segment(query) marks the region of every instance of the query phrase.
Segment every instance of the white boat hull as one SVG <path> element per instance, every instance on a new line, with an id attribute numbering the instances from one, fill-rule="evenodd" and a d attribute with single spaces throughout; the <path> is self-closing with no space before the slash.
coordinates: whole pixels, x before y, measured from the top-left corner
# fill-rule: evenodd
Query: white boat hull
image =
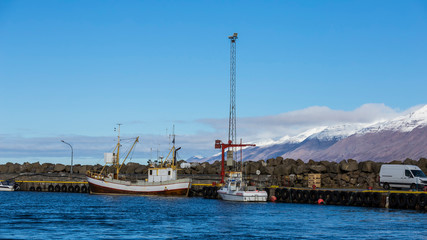
<path id="1" fill-rule="evenodd" d="M 231 191 L 229 192 L 218 190 L 218 193 L 223 200 L 228 201 L 249 202 L 266 202 L 268 197 L 267 192 L 263 191 Z"/>
<path id="2" fill-rule="evenodd" d="M 0 185 L 0 191 L 14 191 L 14 187 L 9 185 Z"/>
<path id="3" fill-rule="evenodd" d="M 98 179 L 88 176 L 87 179 L 90 186 L 91 193 L 108 194 L 126 194 L 149 195 L 186 195 L 188 191 L 191 186 L 191 179 L 182 179 L 174 180 L 152 183 L 142 181 L 138 181 L 135 183 L 128 181 L 124 181 L 111 179 Z"/>

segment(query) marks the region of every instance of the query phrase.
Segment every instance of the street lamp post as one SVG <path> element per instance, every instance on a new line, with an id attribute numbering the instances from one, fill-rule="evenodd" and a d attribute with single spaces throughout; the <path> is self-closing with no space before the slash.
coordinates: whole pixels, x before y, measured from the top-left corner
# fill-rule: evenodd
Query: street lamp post
<path id="1" fill-rule="evenodd" d="M 72 145 L 68 143 L 63 140 L 60 141 L 70 146 L 71 150 L 71 166 L 70 173 L 72 176 L 73 172 L 73 149 Z"/>

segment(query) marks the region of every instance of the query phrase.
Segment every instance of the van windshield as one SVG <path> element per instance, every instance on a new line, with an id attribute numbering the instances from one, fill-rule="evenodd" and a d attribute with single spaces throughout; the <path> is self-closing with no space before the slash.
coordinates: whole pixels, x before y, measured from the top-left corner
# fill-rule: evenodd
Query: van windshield
<path id="1" fill-rule="evenodd" d="M 415 178 L 416 177 L 426 177 L 426 176 L 423 171 L 419 170 L 411 170 L 411 171 Z"/>

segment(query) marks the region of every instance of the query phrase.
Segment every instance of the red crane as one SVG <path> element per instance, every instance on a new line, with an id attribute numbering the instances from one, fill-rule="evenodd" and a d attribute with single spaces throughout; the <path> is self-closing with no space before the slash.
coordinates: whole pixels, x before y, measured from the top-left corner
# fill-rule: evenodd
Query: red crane
<path id="1" fill-rule="evenodd" d="M 221 182 L 219 183 L 224 183 L 225 170 L 224 165 L 224 152 L 226 148 L 240 147 L 255 146 L 257 145 L 253 144 L 233 144 L 231 140 L 228 141 L 228 143 L 222 143 L 222 141 L 220 140 L 215 140 L 215 149 L 220 149 L 220 147 L 222 151 L 221 164 Z"/>

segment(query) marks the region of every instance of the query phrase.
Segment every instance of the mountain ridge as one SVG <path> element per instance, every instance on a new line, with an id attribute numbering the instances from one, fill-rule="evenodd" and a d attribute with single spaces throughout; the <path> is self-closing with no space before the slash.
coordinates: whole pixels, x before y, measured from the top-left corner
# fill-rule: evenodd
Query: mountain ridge
<path id="1" fill-rule="evenodd" d="M 427 156 L 427 105 L 424 105 L 409 113 L 401 115 L 391 119 L 373 123 L 348 123 L 329 126 L 323 126 L 311 129 L 294 136 L 285 136 L 278 140 L 252 148 L 247 148 L 243 150 L 244 160 L 257 160 L 273 158 L 279 156 L 286 158 L 300 159 L 304 161 L 312 160 L 317 161 L 339 161 L 350 158 L 360 161 L 370 160 L 380 162 L 396 160 L 403 160 L 407 158 L 415 159 Z M 200 159 L 200 161 L 205 161 L 212 162 L 220 159 L 220 155 L 217 154 L 207 158 Z"/>

